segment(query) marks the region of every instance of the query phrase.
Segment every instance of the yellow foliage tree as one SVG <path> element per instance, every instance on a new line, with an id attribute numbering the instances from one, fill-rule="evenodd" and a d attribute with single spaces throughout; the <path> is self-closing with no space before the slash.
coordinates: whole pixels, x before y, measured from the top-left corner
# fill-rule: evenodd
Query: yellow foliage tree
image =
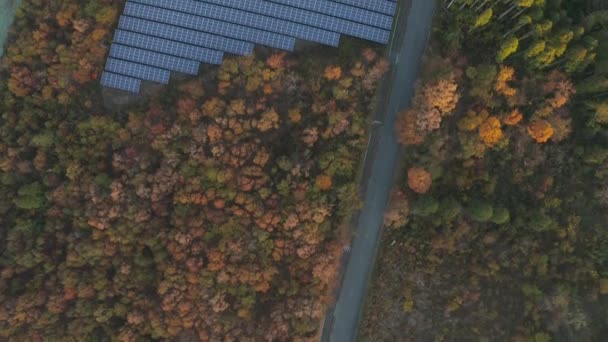
<path id="1" fill-rule="evenodd" d="M 517 94 L 517 90 L 507 84 L 514 79 L 515 71 L 513 67 L 503 65 L 500 68 L 495 85 L 495 89 L 498 93 L 503 95 L 507 97 L 512 97 Z"/>
<path id="2" fill-rule="evenodd" d="M 118 10 L 116 8 L 107 6 L 108 7 L 102 7 L 97 13 L 95 18 L 98 23 L 102 24 L 107 26 L 112 25 L 116 22 L 116 18 L 118 14 Z"/>
<path id="3" fill-rule="evenodd" d="M 288 115 L 292 123 L 298 123 L 301 121 L 302 117 L 301 112 L 298 108 L 294 108 L 294 109 L 289 110 Z"/>
<path id="4" fill-rule="evenodd" d="M 265 132 L 269 130 L 274 128 L 278 128 L 279 119 L 279 115 L 278 114 L 274 109 L 275 108 L 272 108 L 267 111 L 263 113 L 261 119 L 257 122 L 257 127 L 260 131 Z"/>
<path id="5" fill-rule="evenodd" d="M 220 115 L 224 110 L 226 106 L 226 103 L 220 99 L 216 97 L 214 97 L 210 99 L 206 101 L 205 101 L 201 109 L 202 113 L 206 116 L 213 117 Z"/>
<path id="6" fill-rule="evenodd" d="M 493 11 L 492 8 L 489 8 L 483 12 L 479 15 L 477 17 L 475 20 L 474 25 L 473 25 L 475 28 L 480 27 L 487 25 L 490 21 L 493 15 Z"/>
<path id="7" fill-rule="evenodd" d="M 443 78 L 436 82 L 423 85 L 417 93 L 413 101 L 415 109 L 437 108 L 443 116 L 453 111 L 456 107 L 460 96 L 457 91 L 458 87 L 454 75 L 450 75 L 449 77 Z"/>
<path id="8" fill-rule="evenodd" d="M 95 29 L 91 34 L 91 39 L 95 41 L 100 41 L 103 39 L 104 39 L 108 32 L 106 29 L 102 29 L 98 28 L 99 29 Z"/>
<path id="9" fill-rule="evenodd" d="M 458 128 L 462 131 L 466 131 L 470 132 L 475 130 L 483 123 L 485 119 L 489 117 L 487 110 L 482 110 L 478 113 L 472 110 L 469 110 L 466 116 L 462 117 L 458 122 Z"/>

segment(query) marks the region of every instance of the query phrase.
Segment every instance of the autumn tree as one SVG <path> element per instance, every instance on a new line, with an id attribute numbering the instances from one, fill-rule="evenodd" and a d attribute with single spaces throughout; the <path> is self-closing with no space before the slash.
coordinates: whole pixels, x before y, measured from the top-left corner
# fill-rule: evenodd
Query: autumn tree
<path id="1" fill-rule="evenodd" d="M 477 111 L 471 110 L 467 111 L 466 115 L 459 120 L 457 125 L 459 130 L 469 132 L 477 130 L 482 123 L 488 119 L 490 115 L 486 109 L 481 109 L 483 110 Z"/>
<path id="2" fill-rule="evenodd" d="M 315 183 L 319 189 L 324 190 L 328 190 L 331 188 L 332 184 L 332 182 L 331 177 L 330 177 L 327 175 L 321 175 L 317 177 Z"/>
<path id="3" fill-rule="evenodd" d="M 519 45 L 519 41 L 516 37 L 512 37 L 503 42 L 496 57 L 496 62 L 501 63 L 507 58 L 518 50 Z"/>
<path id="4" fill-rule="evenodd" d="M 538 143 L 545 143 L 553 136 L 554 132 L 553 128 L 551 124 L 545 120 L 538 120 L 533 122 L 528 125 L 527 130 L 528 134 Z"/>
<path id="5" fill-rule="evenodd" d="M 417 88 L 416 93 L 412 101 L 412 109 L 401 114 L 396 127 L 399 137 L 400 142 L 413 143 L 420 140 L 429 132 L 439 129 L 443 117 L 447 116 L 455 109 L 460 97 L 458 93 L 458 86 L 455 81 L 455 77 L 452 73 L 447 76 L 421 84 Z"/>
<path id="6" fill-rule="evenodd" d="M 410 192 L 407 230 L 388 232 L 381 243 L 389 248 L 379 254 L 377 273 L 371 283 L 369 308 L 361 335 L 364 340 L 391 340 L 393 332 L 382 328 L 390 316 L 394 326 L 409 326 L 408 318 L 450 317 L 450 323 L 439 323 L 439 331 L 448 331 L 466 322 L 462 318 L 473 312 L 479 319 L 473 332 L 459 331 L 459 339 L 510 339 L 509 329 L 514 319 L 495 319 L 513 314 L 513 305 L 506 309 L 493 289 L 509 294 L 511 303 L 527 303 L 516 310 L 520 328 L 515 339 L 548 341 L 562 330 L 582 332 L 591 339 L 602 339 L 603 331 L 590 322 L 603 321 L 603 315 L 577 304 L 590 291 L 576 286 L 583 281 L 591 285 L 589 290 L 599 296 L 608 294 L 607 268 L 601 252 L 606 235 L 601 228 L 607 220 L 608 190 L 607 108 L 604 104 L 608 88 L 607 16 L 594 5 L 580 6 L 567 1 L 523 0 L 503 1 L 447 0 L 433 25 L 435 43 L 425 54 L 422 81 L 444 75 L 442 65 L 452 65 L 462 97 L 452 119 L 443 117 L 438 110 L 417 112 L 415 107 L 398 115 L 397 125 L 398 139 L 406 144 L 403 162 L 409 165 L 430 165 L 426 171 L 432 175 L 432 188 L 422 194 L 415 191 L 420 182 L 403 182 L 395 191 Z M 526 327 L 525 323 L 539 316 L 576 317 L 571 320 L 540 320 L 537 325 Z M 408 338 L 427 334 L 429 330 L 410 325 Z M 385 219 L 400 217 L 398 207 L 389 203 Z M 487 307 L 497 308 L 498 316 L 484 319 Z M 429 338 L 442 339 L 444 335 L 431 333 Z M 523 285 L 515 280 L 523 275 L 526 280 Z M 434 306 L 424 305 L 432 297 Z M 396 307 L 404 315 L 395 315 Z"/>
<path id="7" fill-rule="evenodd" d="M 592 108 L 593 112 L 593 120 L 595 123 L 602 124 L 608 124 L 608 101 L 603 101 L 605 102 L 592 102 L 588 103 L 588 106 Z"/>
<path id="8" fill-rule="evenodd" d="M 397 136 L 398 140 L 401 144 L 408 145 L 416 145 L 420 144 L 424 142 L 424 137 L 423 133 L 416 129 L 416 113 L 412 110 L 406 110 L 408 111 L 400 112 L 395 124 L 395 128 L 397 132 Z"/>
<path id="9" fill-rule="evenodd" d="M 408 219 L 409 209 L 409 203 L 405 194 L 405 193 L 400 190 L 395 189 L 392 193 L 391 197 L 389 201 L 388 207 L 384 217 L 384 225 L 388 227 L 395 228 L 403 227 L 407 223 Z"/>
<path id="10" fill-rule="evenodd" d="M 513 67 L 505 66 L 501 66 L 499 71 L 495 85 L 495 89 L 498 93 L 503 95 L 507 97 L 514 97 L 517 93 L 516 89 L 512 88 L 508 83 L 514 79 L 515 74 L 515 70 Z"/>
<path id="11" fill-rule="evenodd" d="M 432 182 L 432 178 L 429 172 L 422 168 L 416 167 L 412 167 L 407 171 L 408 179 L 408 185 L 415 193 L 423 194 L 428 192 L 431 186 Z"/>
<path id="12" fill-rule="evenodd" d="M 487 25 L 490 21 L 493 15 L 493 11 L 492 8 L 488 8 L 476 17 L 473 27 L 475 28 Z"/>
<path id="13" fill-rule="evenodd" d="M 455 77 L 452 73 L 447 76 L 439 79 L 433 82 L 422 85 L 419 92 L 417 92 L 413 100 L 414 108 L 426 109 L 427 108 L 434 108 L 438 110 L 441 115 L 446 115 L 454 110 L 460 97 L 458 93 L 458 85 L 456 84 Z"/>
<path id="14" fill-rule="evenodd" d="M 110 111 L 104 108 L 96 81 L 104 65 L 110 36 L 118 18 L 120 2 L 67 0 L 62 2 L 35 1 L 22 3 L 1 67 L 0 101 L 3 117 L 0 127 L 0 226 L 7 227 L 0 241 L 0 290 L 8 295 L 0 295 L 0 339 L 31 341 L 85 341 L 92 338 L 129 341 L 180 338 L 240 341 L 306 339 L 317 332 L 344 248 L 335 230 L 360 206 L 355 175 L 357 163 L 365 148 L 365 121 L 378 83 L 390 66 L 375 49 L 362 49 L 360 54 L 339 58 L 331 54 L 293 55 L 258 50 L 255 55 L 226 58 L 223 64 L 198 77 L 174 80 L 164 96 L 146 96 L 136 105 Z M 255 316 L 262 307 L 269 310 L 268 321 Z M 303 71 L 304 60 L 320 67 Z"/>
<path id="15" fill-rule="evenodd" d="M 324 72 L 324 77 L 328 80 L 336 80 L 340 79 L 342 75 L 342 71 L 340 67 L 338 66 L 327 66 Z"/>
<path id="16" fill-rule="evenodd" d="M 486 146 L 490 147 L 494 145 L 502 139 L 503 133 L 501 129 L 501 124 L 497 117 L 491 116 L 484 121 L 479 127 L 479 136 Z"/>
<path id="17" fill-rule="evenodd" d="M 504 117 L 502 121 L 505 125 L 510 126 L 514 126 L 518 124 L 523 118 L 523 116 L 520 110 L 516 108 L 512 110 Z"/>

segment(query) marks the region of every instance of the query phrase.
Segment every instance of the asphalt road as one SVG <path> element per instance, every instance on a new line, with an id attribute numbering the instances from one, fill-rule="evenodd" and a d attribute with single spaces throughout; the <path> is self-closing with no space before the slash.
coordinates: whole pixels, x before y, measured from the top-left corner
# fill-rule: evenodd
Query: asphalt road
<path id="1" fill-rule="evenodd" d="M 345 342 L 355 341 L 362 309 L 365 303 L 366 293 L 373 269 L 381 235 L 383 219 L 400 153 L 400 147 L 397 141 L 394 126 L 397 113 L 410 105 L 423 53 L 430 33 L 434 6 L 434 0 L 411 0 L 411 6 L 401 6 L 392 40 L 389 46 L 389 58 L 393 64 L 392 72 L 388 79 L 388 88 L 384 103 L 380 107 L 385 115 L 377 117 L 382 124 L 372 131 L 376 136 L 370 145 L 366 160 L 367 167 L 365 173 L 366 181 L 364 185 L 364 205 L 358 217 L 357 225 L 336 303 L 333 312 L 326 319 L 322 341 Z"/>
<path id="2" fill-rule="evenodd" d="M 16 8 L 20 5 L 21 0 L 0 0 L 0 58 L 3 54 L 3 49 L 10 25 L 13 21 Z"/>

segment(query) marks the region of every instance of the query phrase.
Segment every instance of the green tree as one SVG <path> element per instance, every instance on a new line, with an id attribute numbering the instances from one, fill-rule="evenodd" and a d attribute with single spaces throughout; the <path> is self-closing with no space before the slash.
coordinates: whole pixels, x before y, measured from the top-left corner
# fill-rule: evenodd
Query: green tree
<path id="1" fill-rule="evenodd" d="M 494 85 L 498 72 L 496 65 L 492 64 L 483 64 L 476 67 L 470 67 L 466 69 L 466 74 L 471 83 L 469 94 L 472 96 L 477 97 L 486 103 L 490 103 L 493 97 Z"/>
<path id="2" fill-rule="evenodd" d="M 495 209 L 491 218 L 491 221 L 497 224 L 501 225 L 507 223 L 510 219 L 510 215 L 508 209 L 504 207 L 499 207 Z"/>
<path id="3" fill-rule="evenodd" d="M 439 212 L 444 222 L 448 223 L 453 221 L 461 214 L 462 208 L 461 204 L 457 200 L 452 197 L 448 197 L 441 200 L 439 208 Z"/>
<path id="4" fill-rule="evenodd" d="M 593 121 L 594 123 L 603 124 L 608 124 L 608 100 L 605 100 L 601 102 L 594 102 L 589 104 L 594 111 Z"/>
<path id="5" fill-rule="evenodd" d="M 608 76 L 596 75 L 592 76 L 579 81 L 576 85 L 577 94 L 582 95 L 589 95 L 608 91 Z"/>
<path id="6" fill-rule="evenodd" d="M 412 214 L 421 216 L 426 217 L 434 214 L 438 211 L 439 207 L 439 202 L 434 198 L 430 196 L 420 196 L 414 203 L 411 209 Z"/>
<path id="7" fill-rule="evenodd" d="M 542 211 L 538 211 L 531 215 L 529 220 L 529 224 L 530 228 L 536 231 L 542 231 L 549 230 L 554 227 L 555 223 L 552 218 Z"/>
<path id="8" fill-rule="evenodd" d="M 468 207 L 468 213 L 474 221 L 482 222 L 486 222 L 490 220 L 493 216 L 494 212 L 493 206 L 483 201 L 477 200 L 472 200 Z"/>
<path id="9" fill-rule="evenodd" d="M 46 201 L 43 188 L 41 184 L 37 182 L 22 186 L 18 191 L 18 196 L 14 199 L 14 203 L 18 208 L 23 209 L 39 209 L 45 205 Z"/>

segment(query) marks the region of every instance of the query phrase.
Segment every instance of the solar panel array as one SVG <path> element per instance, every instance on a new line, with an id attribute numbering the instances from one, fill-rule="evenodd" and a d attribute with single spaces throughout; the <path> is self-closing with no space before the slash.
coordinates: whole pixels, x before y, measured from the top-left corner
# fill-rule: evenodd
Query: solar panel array
<path id="1" fill-rule="evenodd" d="M 171 71 L 194 75 L 199 73 L 200 63 L 221 64 L 225 53 L 240 55 L 252 54 L 255 44 L 293 52 L 297 38 L 330 46 L 338 46 L 341 35 L 347 35 L 383 44 L 388 42 L 397 5 L 395 0 L 129 0 L 120 19 L 101 80 L 101 85 L 138 94 L 143 80 L 164 84 L 168 84 Z"/>

